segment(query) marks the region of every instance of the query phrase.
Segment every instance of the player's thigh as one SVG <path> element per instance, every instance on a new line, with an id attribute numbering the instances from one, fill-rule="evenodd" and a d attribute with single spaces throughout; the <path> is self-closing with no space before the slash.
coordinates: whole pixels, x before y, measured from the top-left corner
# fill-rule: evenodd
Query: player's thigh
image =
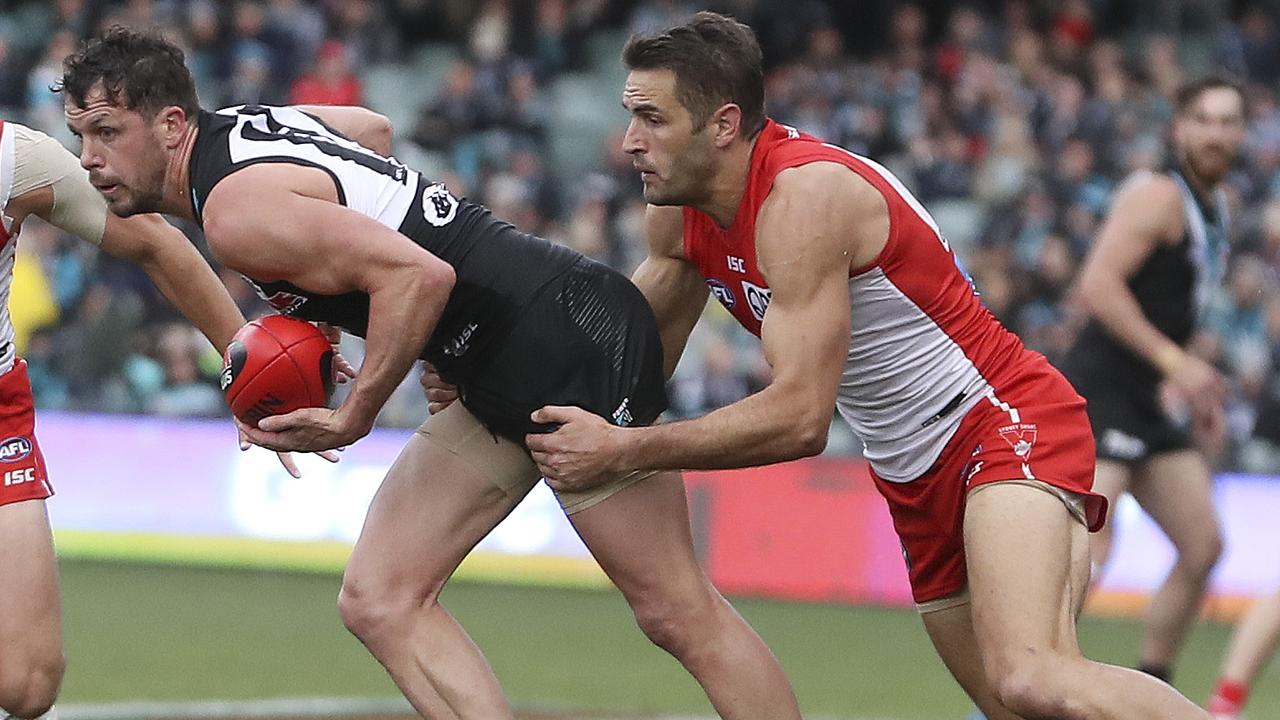
<path id="1" fill-rule="evenodd" d="M 606 573 L 630 600 L 642 593 L 689 595 L 703 593 L 709 585 L 697 562 L 693 548 L 685 489 L 680 472 L 663 471 L 629 486 L 600 502 L 570 516 L 572 523 L 588 548 Z"/>
<path id="2" fill-rule="evenodd" d="M 494 437 L 457 402 L 424 424 L 423 429 L 413 434 L 376 492 L 347 568 L 346 581 L 372 583 L 377 587 L 398 586 L 439 588 L 470 550 L 516 506 L 538 480 L 536 468 L 524 450 L 510 440 Z"/>
<path id="3" fill-rule="evenodd" d="M 36 660 L 60 657 L 62 645 L 59 583 L 51 533 L 44 500 L 28 500 L 0 506 L 0 600 L 0 663 L 7 656 Z"/>
<path id="4" fill-rule="evenodd" d="M 1017 716 L 1004 709 L 997 700 L 984 672 L 982 658 L 973 626 L 970 603 L 963 599 L 969 597 L 967 592 L 957 602 L 944 608 L 920 613 L 927 632 L 936 650 L 951 674 L 989 720 L 1018 720 Z"/>
<path id="5" fill-rule="evenodd" d="M 999 670 L 1013 652 L 1053 650 L 1078 654 L 1075 632 L 1076 603 L 1088 584 L 1087 530 L 1054 494 L 1025 484 L 994 483 L 969 494 L 964 525 L 974 629 L 989 669 Z"/>
<path id="6" fill-rule="evenodd" d="M 1101 530 L 1093 535 L 1093 543 L 1100 555 L 1108 553 L 1114 536 L 1112 520 L 1120 498 L 1129 488 L 1134 479 L 1134 472 L 1131 465 L 1116 460 L 1098 459 L 1094 472 L 1093 491 L 1106 497 L 1108 502 L 1106 522 Z M 1095 559 L 1100 564 L 1106 557 L 1099 557 Z"/>
<path id="7" fill-rule="evenodd" d="M 1183 449 L 1151 456 L 1144 465 L 1143 471 L 1130 487 L 1130 492 L 1146 512 L 1163 530 L 1180 552 L 1198 552 L 1208 560 L 1217 556 L 1221 546 L 1221 534 L 1219 521 L 1213 500 L 1211 471 L 1203 455 L 1196 449 Z"/>

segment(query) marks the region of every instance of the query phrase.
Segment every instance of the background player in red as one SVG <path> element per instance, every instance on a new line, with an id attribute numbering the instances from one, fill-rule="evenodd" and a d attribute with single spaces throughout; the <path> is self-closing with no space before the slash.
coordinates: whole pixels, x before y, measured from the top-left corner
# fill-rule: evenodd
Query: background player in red
<path id="1" fill-rule="evenodd" d="M 1187 349 L 1226 270 L 1229 233 L 1225 178 L 1246 136 L 1243 92 L 1226 78 L 1206 77 L 1184 85 L 1174 100 L 1171 167 L 1165 172 L 1138 171 L 1122 184 L 1084 263 L 1079 283 L 1091 317 L 1061 367 L 1087 401 L 1098 455 L 1094 489 L 1108 497 L 1112 506 L 1128 491 L 1168 537 L 1178 556 L 1147 610 L 1138 668 L 1168 682 L 1178 654 L 1196 617 L 1223 543 L 1213 501 L 1211 468 L 1202 447 L 1219 453 L 1225 437 L 1224 380 L 1215 369 Z M 1092 538 L 1092 558 L 1096 577 L 1110 554 L 1113 538 L 1109 526 Z M 1191 412 L 1191 423 L 1172 420 L 1160 397 L 1162 389 Z"/>
<path id="2" fill-rule="evenodd" d="M 1094 455 L 1084 403 L 1043 357 L 1028 351 L 982 307 L 930 216 L 892 175 L 875 163 L 766 120 L 760 50 L 749 28 L 714 13 L 699 13 L 690 22 L 658 35 L 632 38 L 624 54 L 630 71 L 622 99 L 632 118 L 623 144 L 645 182 L 650 253 L 633 278 L 649 299 L 661 325 L 668 372 L 674 366 L 710 292 L 747 328 L 761 336 L 774 377 L 763 391 L 695 420 L 641 428 L 615 428 L 575 408 L 547 407 L 533 414 L 536 421 L 561 424 L 557 431 L 526 439 L 553 487 L 579 488 L 600 474 L 627 468 L 728 468 L 777 462 L 821 452 L 833 410 L 837 408 L 863 440 L 877 485 L 887 499 L 906 552 L 915 596 L 934 646 L 955 677 L 990 718 L 1206 718 L 1206 714 L 1167 685 L 1145 674 L 1084 659 L 1076 641 L 1075 618 L 1089 580 L 1088 533 L 1101 523 L 1106 503 L 1091 491 Z"/>
<path id="3" fill-rule="evenodd" d="M 1246 706 L 1250 689 L 1280 646 L 1280 588 L 1254 605 L 1236 626 L 1223 660 L 1217 685 L 1208 703 L 1208 708 L 1215 720 L 1238 720 Z"/>
<path id="4" fill-rule="evenodd" d="M 64 667 L 58 575 L 45 501 L 54 493 L 35 433 L 33 399 L 24 361 L 17 356 L 7 303 L 20 227 L 31 216 L 38 217 L 113 254 L 140 263 L 167 298 L 221 350 L 244 319 L 209 265 L 183 235 L 156 214 L 126 219 L 111 216 L 74 156 L 48 136 L 16 123 L 0 123 L 0 210 L 4 211 L 0 234 L 0 548 L 0 588 L 0 713 L 28 719 L 46 713 L 56 698 Z"/>

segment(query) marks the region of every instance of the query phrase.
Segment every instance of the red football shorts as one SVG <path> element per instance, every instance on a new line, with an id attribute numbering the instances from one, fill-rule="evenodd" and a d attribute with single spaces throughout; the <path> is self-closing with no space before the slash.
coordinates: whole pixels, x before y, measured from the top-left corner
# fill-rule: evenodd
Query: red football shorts
<path id="1" fill-rule="evenodd" d="M 26 362 L 18 357 L 12 369 L 0 376 L 0 506 L 27 500 L 48 498 L 54 493 L 48 480 L 45 464 L 34 433 L 35 412 Z"/>
<path id="2" fill-rule="evenodd" d="M 926 603 L 955 594 L 967 586 L 963 525 L 968 492 L 979 486 L 1008 481 L 1042 483 L 1082 499 L 1084 521 L 1092 533 L 1101 528 L 1106 518 L 1106 498 L 1091 492 L 1095 466 L 1095 445 L 1083 400 L 1057 371 L 1042 360 L 1034 363 L 1012 383 L 971 409 L 934 465 L 925 474 L 908 483 L 892 483 L 871 473 L 889 508 L 907 560 L 909 579 L 916 604 Z"/>

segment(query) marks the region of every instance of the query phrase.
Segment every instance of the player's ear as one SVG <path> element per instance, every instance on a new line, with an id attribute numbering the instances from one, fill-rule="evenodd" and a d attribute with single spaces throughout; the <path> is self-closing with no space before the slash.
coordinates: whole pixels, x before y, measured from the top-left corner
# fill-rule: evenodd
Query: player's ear
<path id="1" fill-rule="evenodd" d="M 189 119 L 183 109 L 177 106 L 167 106 L 160 111 L 158 119 L 158 125 L 164 137 L 168 147 L 173 148 L 180 144 L 186 132 Z"/>
<path id="2" fill-rule="evenodd" d="M 741 130 L 742 110 L 736 103 L 728 103 L 715 110 L 710 120 L 714 127 L 714 139 L 716 146 L 721 148 L 726 147 L 739 136 Z"/>

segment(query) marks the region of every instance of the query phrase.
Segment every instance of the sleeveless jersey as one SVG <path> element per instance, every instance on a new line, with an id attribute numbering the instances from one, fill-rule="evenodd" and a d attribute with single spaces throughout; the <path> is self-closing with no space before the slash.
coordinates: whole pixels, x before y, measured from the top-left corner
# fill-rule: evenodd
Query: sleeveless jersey
<path id="1" fill-rule="evenodd" d="M 12 219 L 3 211 L 7 206 L 13 188 L 16 163 L 15 138 L 10 125 L 0 120 L 0 374 L 8 372 L 13 366 L 16 358 L 15 333 L 9 311 L 9 298 L 13 277 L 16 254 L 16 238 L 11 235 Z"/>
<path id="2" fill-rule="evenodd" d="M 762 131 L 753 150 L 747 186 L 733 225 L 723 230 L 705 212 L 684 208 L 684 248 L 687 259 L 700 269 L 715 296 L 747 330 L 759 336 L 772 294 L 757 264 L 755 223 L 761 206 L 772 187 L 776 175 L 784 169 L 820 161 L 843 164 L 875 187 L 888 203 L 890 222 L 887 244 L 873 263 L 850 273 L 848 296 L 853 325 L 836 407 L 864 444 L 865 455 L 878 477 L 898 484 L 914 480 L 933 466 L 969 409 L 984 398 L 998 405 L 1001 388 L 1014 380 L 1026 362 L 1043 361 L 986 310 L 931 216 L 892 174 L 875 162 L 770 120 Z"/>
<path id="3" fill-rule="evenodd" d="M 1173 245 L 1162 243 L 1155 248 L 1127 283 L 1146 318 L 1162 333 L 1182 347 L 1189 342 L 1214 292 L 1222 283 L 1227 263 L 1229 228 L 1228 206 L 1225 190 L 1216 191 L 1211 205 L 1201 201 L 1179 171 L 1170 171 L 1182 192 L 1185 229 L 1180 241 Z M 1065 362 L 1072 380 L 1088 384 L 1100 382 L 1113 386 L 1117 382 L 1153 392 L 1162 376 L 1151 364 L 1118 341 L 1095 319 L 1091 319 L 1081 333 Z"/>
<path id="4" fill-rule="evenodd" d="M 482 366 L 488 351 L 510 331 L 524 306 L 547 284 L 582 258 L 571 250 L 521 232 L 477 204 L 453 197 L 441 183 L 431 182 L 393 158 L 381 156 L 352 141 L 314 117 L 293 108 L 250 105 L 200 113 L 198 134 L 191 156 L 189 173 L 195 218 L 202 224 L 202 204 L 219 180 L 245 167 L 260 163 L 286 163 L 318 168 L 331 175 L 341 204 L 403 234 L 453 267 L 457 280 L 439 323 L 419 357 L 434 363 L 444 377 L 453 382 L 463 382 Z M 308 320 L 328 322 L 363 338 L 367 330 L 369 297 L 357 291 L 333 296 L 314 293 L 287 282 L 265 282 L 245 277 L 268 303 L 280 312 Z"/>

